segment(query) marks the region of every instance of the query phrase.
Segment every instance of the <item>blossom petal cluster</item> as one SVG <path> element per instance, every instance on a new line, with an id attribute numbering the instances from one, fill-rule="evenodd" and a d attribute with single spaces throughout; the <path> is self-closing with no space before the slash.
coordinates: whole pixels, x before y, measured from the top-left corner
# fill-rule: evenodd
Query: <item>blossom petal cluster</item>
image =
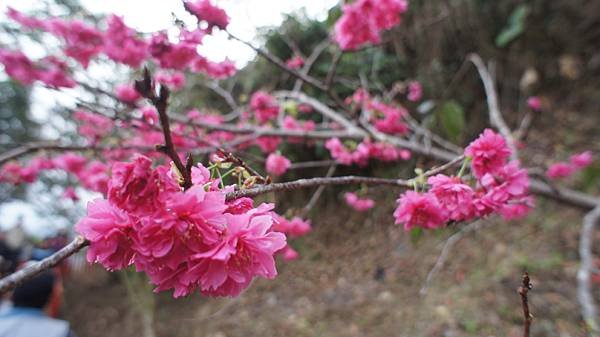
<path id="1" fill-rule="evenodd" d="M 381 41 L 380 35 L 381 31 L 389 29 L 400 23 L 402 14 L 407 10 L 407 2 L 404 0 L 358 0 L 343 6 L 343 13 L 339 20 L 335 23 L 335 34 L 334 38 L 342 50 L 355 50 L 369 43 L 376 44 Z"/>
<path id="2" fill-rule="evenodd" d="M 411 153 L 407 150 L 398 148 L 390 144 L 383 142 L 372 142 L 367 139 L 356 145 L 352 151 L 337 138 L 331 138 L 325 142 L 325 147 L 330 153 L 333 158 L 339 163 L 345 165 L 349 165 L 356 164 L 360 166 L 366 166 L 371 158 L 387 162 L 410 159 Z"/>
<path id="3" fill-rule="evenodd" d="M 355 210 L 359 212 L 364 212 L 374 207 L 375 203 L 373 199 L 367 198 L 362 198 L 357 195 L 357 193 L 352 192 L 348 192 L 344 194 L 344 199 L 347 204 Z"/>
<path id="4" fill-rule="evenodd" d="M 267 122 L 276 118 L 279 114 L 280 108 L 276 101 L 274 97 L 263 91 L 257 91 L 251 96 L 250 103 L 250 109 L 254 112 L 256 120 L 261 124 L 265 124 Z"/>
<path id="5" fill-rule="evenodd" d="M 277 275 L 274 255 L 286 247 L 286 237 L 282 232 L 275 230 L 276 218 L 272 204 L 264 204 L 254 207 L 251 199 L 226 200 L 226 195 L 232 188 L 219 188 L 219 181 L 210 179 L 210 174 L 207 169 L 200 165 L 192 169 L 193 186 L 185 191 L 179 185 L 175 172 L 166 166 L 152 167 L 152 160 L 139 154 L 132 162 L 118 162 L 113 165 L 106 199 L 98 199 L 88 204 L 87 214 L 76 226 L 76 230 L 90 241 L 87 257 L 89 262 L 99 263 L 109 270 L 119 270 L 132 265 L 140 272 L 145 272 L 156 287 L 155 291 L 172 290 L 174 297 L 186 296 L 196 291 L 209 296 L 237 296 L 248 287 L 253 278 L 259 276 L 271 279 Z"/>
<path id="6" fill-rule="evenodd" d="M 277 176 L 281 176 L 290 168 L 291 164 L 290 160 L 283 156 L 279 154 L 275 153 L 271 153 L 267 158 L 266 163 L 266 169 L 268 173 Z"/>
<path id="7" fill-rule="evenodd" d="M 493 214 L 498 214 L 507 219 L 512 219 L 525 216 L 533 205 L 533 199 L 529 194 L 529 179 L 527 171 L 519 166 L 519 161 L 507 161 L 510 152 L 503 137 L 488 128 L 466 148 L 465 154 L 471 162 L 471 171 L 473 175 L 474 181 L 470 181 L 458 176 L 449 176 L 440 174 L 427 178 L 427 190 L 421 191 L 408 191 L 402 194 L 397 201 L 398 205 L 394 215 L 397 224 L 403 224 L 406 230 L 418 227 L 427 229 L 444 227 L 449 222 L 465 221 L 478 217 L 484 217 Z"/>
<path id="8" fill-rule="evenodd" d="M 578 153 L 571 156 L 568 161 L 563 161 L 554 163 L 549 166 L 546 172 L 546 176 L 551 179 L 565 178 L 569 177 L 575 173 L 591 165 L 593 161 L 593 156 L 591 151 L 583 151 L 585 152 Z"/>
<path id="9" fill-rule="evenodd" d="M 71 88 L 77 85 L 70 75 L 72 68 L 69 64 L 68 59 L 76 60 L 85 70 L 91 61 L 103 54 L 113 61 L 124 64 L 132 68 L 139 68 L 145 61 L 154 61 L 161 69 L 182 71 L 189 70 L 195 73 L 203 73 L 212 78 L 221 79 L 234 75 L 236 68 L 234 63 L 227 59 L 221 62 L 213 62 L 198 54 L 197 47 L 201 44 L 204 36 L 212 33 L 214 26 L 223 29 L 228 25 L 228 17 L 223 10 L 213 5 L 207 0 L 193 2 L 185 2 L 184 6 L 208 26 L 190 31 L 184 27 L 180 28 L 180 37 L 173 42 L 165 32 L 156 32 L 148 39 L 126 25 L 122 17 L 114 15 L 107 16 L 105 30 L 89 26 L 78 20 L 67 20 L 55 17 L 40 19 L 28 16 L 12 8 L 8 8 L 7 16 L 22 26 L 30 30 L 39 30 L 50 34 L 61 40 L 63 55 L 50 55 L 34 61 L 22 52 L 0 47 L 0 61 L 4 66 L 8 75 L 27 86 L 38 81 L 52 88 Z M 168 78 L 163 76 L 161 81 L 173 88 L 180 88 L 186 82 L 181 71 Z"/>

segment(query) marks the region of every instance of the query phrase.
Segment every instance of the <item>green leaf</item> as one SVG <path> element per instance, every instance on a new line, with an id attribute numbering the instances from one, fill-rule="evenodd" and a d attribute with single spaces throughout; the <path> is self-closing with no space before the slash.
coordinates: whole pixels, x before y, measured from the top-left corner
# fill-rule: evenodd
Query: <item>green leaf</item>
<path id="1" fill-rule="evenodd" d="M 581 178 L 581 188 L 586 191 L 590 191 L 593 192 L 596 187 L 600 186 L 600 162 L 596 162 L 582 171 Z"/>
<path id="2" fill-rule="evenodd" d="M 333 7 L 328 11 L 328 16 L 326 20 L 326 23 L 328 27 L 333 27 L 337 21 L 342 15 L 342 9 L 340 5 L 337 5 Z"/>
<path id="3" fill-rule="evenodd" d="M 423 229 L 419 227 L 417 227 L 410 230 L 410 236 L 411 242 L 412 244 L 416 244 L 424 234 Z"/>
<path id="4" fill-rule="evenodd" d="M 464 111 L 461 105 L 451 99 L 450 101 L 447 101 L 438 108 L 437 113 L 437 117 L 439 120 L 444 131 L 451 141 L 458 141 L 464 130 L 466 124 Z"/>
<path id="5" fill-rule="evenodd" d="M 509 43 L 518 37 L 524 32 L 525 28 L 525 21 L 530 11 L 529 7 L 525 4 L 521 4 L 514 9 L 509 18 L 507 24 L 499 34 L 496 38 L 496 45 L 501 48 L 506 46 Z"/>

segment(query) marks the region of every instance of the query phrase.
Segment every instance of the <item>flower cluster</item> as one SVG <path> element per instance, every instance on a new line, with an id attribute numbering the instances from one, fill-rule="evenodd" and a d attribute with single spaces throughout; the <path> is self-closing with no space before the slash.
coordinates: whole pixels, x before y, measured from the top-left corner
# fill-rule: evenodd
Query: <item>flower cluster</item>
<path id="1" fill-rule="evenodd" d="M 335 39 L 342 50 L 354 50 L 368 43 L 376 44 L 380 42 L 380 32 L 391 28 L 400 23 L 401 19 L 400 15 L 405 12 L 407 8 L 407 4 L 405 0 L 358 0 L 343 6 L 343 16 L 336 22 L 335 29 Z"/>
<path id="2" fill-rule="evenodd" d="M 267 157 L 266 164 L 266 169 L 268 173 L 277 176 L 283 175 L 286 171 L 290 168 L 291 164 L 290 160 L 283 156 L 277 153 L 272 153 Z"/>
<path id="3" fill-rule="evenodd" d="M 256 120 L 261 124 L 263 124 L 277 117 L 279 113 L 280 109 L 274 97 L 263 91 L 257 91 L 251 96 L 250 103 L 250 109 L 254 112 Z"/>
<path id="4" fill-rule="evenodd" d="M 356 108 L 368 110 L 371 114 L 370 121 L 377 130 L 383 133 L 394 135 L 404 135 L 408 133 L 409 128 L 404 119 L 408 114 L 407 110 L 403 107 L 398 105 L 387 104 L 371 97 L 369 93 L 363 89 L 357 89 L 352 96 L 346 98 L 346 104 L 355 104 Z"/>
<path id="5" fill-rule="evenodd" d="M 352 192 L 348 192 L 344 194 L 344 198 L 347 204 L 355 210 L 359 212 L 364 212 L 374 207 L 375 203 L 373 199 L 367 198 L 362 198 L 357 195 L 357 193 Z"/>
<path id="6" fill-rule="evenodd" d="M 402 194 L 398 200 L 398 208 L 393 212 L 397 224 L 403 224 L 406 230 L 418 227 L 429 229 L 442 227 L 451 221 L 463 221 L 478 217 L 484 217 L 494 213 L 501 214 L 506 220 L 524 216 L 532 205 L 533 199 L 528 195 L 529 181 L 527 170 L 520 168 L 518 161 L 508 161 L 510 152 L 503 137 L 487 128 L 481 135 L 465 149 L 466 160 L 471 162 L 471 170 L 475 184 L 471 186 L 468 181 L 460 176 L 448 176 L 440 174 L 427 178 L 427 192 L 408 191 Z"/>
<path id="7" fill-rule="evenodd" d="M 282 216 L 276 214 L 276 221 L 274 225 L 274 230 L 280 232 L 284 233 L 290 238 L 297 238 L 305 235 L 309 233 L 312 229 L 310 221 L 306 221 L 299 217 L 294 217 L 289 220 Z M 298 252 L 292 248 L 288 242 L 284 248 L 277 253 L 281 254 L 284 260 L 289 261 L 297 259 L 299 256 Z"/>
<path id="8" fill-rule="evenodd" d="M 287 247 L 285 234 L 275 230 L 277 219 L 271 204 L 264 204 L 254 207 L 252 200 L 247 198 L 230 201 L 226 201 L 226 193 L 233 188 L 219 188 L 220 181 L 210 179 L 210 172 L 200 165 L 192 169 L 193 186 L 185 191 L 179 186 L 176 173 L 165 166 L 152 167 L 152 161 L 148 157 L 138 156 L 131 162 L 113 164 L 107 199 L 98 199 L 88 204 L 87 214 L 76 226 L 76 230 L 91 242 L 87 255 L 88 261 L 99 263 L 109 270 L 119 270 L 134 264 L 136 270 L 145 272 L 156 287 L 155 291 L 174 290 L 173 297 L 185 296 L 197 290 L 206 295 L 215 296 L 236 296 L 249 285 L 254 277 L 259 276 L 272 279 L 277 275 L 274 258 L 275 253 Z"/>
<path id="9" fill-rule="evenodd" d="M 360 166 L 366 166 L 370 158 L 372 158 L 387 162 L 391 161 L 404 160 L 410 159 L 411 155 L 409 151 L 404 149 L 400 149 L 392 145 L 382 142 L 376 142 L 374 143 L 367 139 L 356 145 L 355 146 L 353 151 L 349 150 L 338 138 L 332 138 L 325 143 L 325 147 L 329 150 L 332 157 L 339 163 L 345 165 L 349 165 L 356 164 Z M 355 144 L 350 144 L 348 145 L 352 146 Z"/>
<path id="10" fill-rule="evenodd" d="M 227 26 L 228 18 L 223 10 L 210 4 L 209 0 L 201 0 L 194 3 L 184 2 L 186 9 L 198 17 L 200 23 L 207 23 L 206 27 L 189 31 L 184 27 L 180 27 L 180 35 L 177 41 L 171 41 L 165 32 L 154 33 L 148 40 L 139 36 L 135 30 L 127 26 L 121 17 L 112 15 L 107 18 L 107 27 L 105 31 L 91 27 L 77 20 L 65 20 L 58 18 L 41 19 L 29 17 L 9 7 L 6 15 L 27 29 L 44 31 L 60 39 L 63 43 L 64 56 L 53 55 L 34 61 L 21 52 L 0 48 L 0 61 L 4 66 L 8 75 L 27 86 L 38 80 L 51 88 L 72 88 L 78 84 L 70 77 L 71 70 L 67 65 L 67 58 L 75 59 L 85 69 L 92 60 L 103 53 L 111 60 L 138 69 L 144 61 L 154 60 L 160 68 L 180 71 L 189 70 L 195 73 L 201 72 L 211 77 L 221 79 L 232 75 L 236 71 L 234 63 L 227 59 L 221 62 L 211 62 L 197 52 L 197 48 L 202 42 L 204 36 L 212 33 L 214 26 L 223 29 Z M 180 88 L 186 82 L 182 72 L 178 72 L 169 77 L 162 76 L 160 83 L 165 83 L 174 88 Z"/>
<path id="11" fill-rule="evenodd" d="M 22 165 L 17 162 L 9 162 L 2 166 L 0 170 L 0 182 L 16 185 L 23 183 L 30 183 L 34 182 L 42 171 L 51 170 L 60 170 L 73 175 L 80 182 L 83 187 L 95 192 L 106 193 L 108 184 L 108 167 L 102 162 L 95 160 L 90 161 L 87 157 L 68 152 L 50 159 L 42 156 L 36 157 L 30 160 L 27 165 Z"/>
<path id="12" fill-rule="evenodd" d="M 560 162 L 554 163 L 548 167 L 546 172 L 546 176 L 551 179 L 565 178 L 570 176 L 579 171 L 591 165 L 593 161 L 593 156 L 591 151 L 586 151 L 581 153 L 575 154 L 571 156 L 568 162 Z"/>

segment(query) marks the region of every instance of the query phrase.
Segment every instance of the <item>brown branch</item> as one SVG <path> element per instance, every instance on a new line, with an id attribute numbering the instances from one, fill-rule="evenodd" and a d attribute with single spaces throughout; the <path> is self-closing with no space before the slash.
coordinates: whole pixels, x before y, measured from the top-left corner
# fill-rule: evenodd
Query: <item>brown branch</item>
<path id="1" fill-rule="evenodd" d="M 172 161 L 183 178 L 183 185 L 184 189 L 189 189 L 192 185 L 191 171 L 187 170 L 175 148 L 172 138 L 170 127 L 169 118 L 167 114 L 168 101 L 170 94 L 169 89 L 161 84 L 158 96 L 156 95 L 150 74 L 147 68 L 144 68 L 144 78 L 135 82 L 135 88 L 141 96 L 147 98 L 154 106 L 158 113 L 161 126 L 162 127 L 165 144 L 161 146 L 157 146 L 157 150 L 158 150 L 166 154 Z"/>
<path id="2" fill-rule="evenodd" d="M 325 85 L 318 80 L 304 73 L 298 71 L 294 69 L 289 68 L 285 63 L 275 56 L 258 47 L 254 46 L 253 44 L 238 37 L 226 30 L 226 32 L 230 38 L 238 41 L 249 47 L 262 57 L 279 68 L 285 71 L 307 83 L 317 89 L 327 92 Z"/>
<path id="3" fill-rule="evenodd" d="M 459 155 L 461 156 L 458 156 L 454 159 L 440 166 L 436 167 L 433 168 L 424 173 L 424 176 L 427 177 L 435 175 L 444 171 L 460 163 L 465 159 L 464 155 Z"/>
<path id="4" fill-rule="evenodd" d="M 3 294 L 44 271 L 49 269 L 55 266 L 68 257 L 74 254 L 83 248 L 89 245 L 89 241 L 85 240 L 82 236 L 77 236 L 73 241 L 52 255 L 38 262 L 29 265 L 20 270 L 1 279 L 0 280 L 0 294 Z"/>
<path id="5" fill-rule="evenodd" d="M 530 337 L 530 328 L 533 317 L 530 312 L 529 308 L 528 299 L 528 293 L 532 288 L 532 284 L 530 283 L 530 279 L 528 274 L 529 273 L 525 272 L 522 277 L 522 284 L 518 289 L 518 293 L 520 294 L 524 318 L 524 322 L 523 337 Z"/>
<path id="6" fill-rule="evenodd" d="M 270 179 L 268 177 L 266 178 L 240 158 L 222 148 L 218 148 L 218 152 L 225 157 L 225 161 L 232 163 L 237 166 L 241 167 L 247 171 L 253 176 L 258 177 L 261 183 L 270 183 Z"/>
<path id="7" fill-rule="evenodd" d="M 330 43 L 330 40 L 327 38 L 316 46 L 309 57 L 306 60 L 304 65 L 301 70 L 304 74 L 308 75 L 312 67 L 318 58 L 322 53 L 326 49 Z M 295 83 L 292 91 L 297 92 L 301 90 L 303 82 L 301 79 L 297 79 Z"/>
<path id="8" fill-rule="evenodd" d="M 325 84 L 326 88 L 331 89 L 333 81 L 334 80 L 337 68 L 342 58 L 344 52 L 340 50 L 338 50 L 334 56 L 331 67 L 330 68 L 328 72 L 326 77 Z"/>
<path id="9" fill-rule="evenodd" d="M 341 185 L 358 184 L 381 185 L 386 185 L 411 188 L 413 187 L 413 182 L 406 180 L 356 176 L 344 176 L 340 177 L 321 177 L 317 178 L 301 179 L 293 181 L 260 186 L 251 189 L 239 190 L 234 192 L 228 193 L 226 199 L 231 200 L 243 197 L 253 197 L 271 192 L 295 190 L 296 189 L 306 188 L 324 185 Z"/>

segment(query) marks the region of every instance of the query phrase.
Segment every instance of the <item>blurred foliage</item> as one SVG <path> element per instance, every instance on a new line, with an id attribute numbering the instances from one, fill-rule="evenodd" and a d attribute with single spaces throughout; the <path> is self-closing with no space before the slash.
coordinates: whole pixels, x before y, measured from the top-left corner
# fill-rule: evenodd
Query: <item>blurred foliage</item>
<path id="1" fill-rule="evenodd" d="M 28 89 L 12 81 L 0 82 L 0 150 L 5 151 L 8 144 L 22 144 L 35 138 L 38 134 L 39 126 L 31 117 L 29 112 L 30 100 L 29 98 L 30 94 Z"/>

